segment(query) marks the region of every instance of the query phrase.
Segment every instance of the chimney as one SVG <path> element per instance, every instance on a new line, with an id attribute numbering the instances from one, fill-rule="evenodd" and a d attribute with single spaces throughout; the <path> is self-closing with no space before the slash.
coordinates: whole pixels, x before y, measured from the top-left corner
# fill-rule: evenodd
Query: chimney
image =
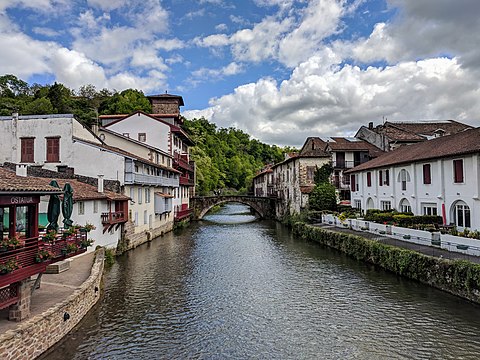
<path id="1" fill-rule="evenodd" d="M 369 122 L 368 127 L 370 130 L 373 130 L 373 122 Z"/>
<path id="2" fill-rule="evenodd" d="M 16 167 L 16 175 L 19 176 L 23 177 L 27 177 L 27 165 L 25 164 L 17 164 Z"/>
<path id="3" fill-rule="evenodd" d="M 104 178 L 103 180 L 104 175 L 98 175 L 98 190 L 96 190 L 100 193 L 103 193 L 104 191 Z"/>

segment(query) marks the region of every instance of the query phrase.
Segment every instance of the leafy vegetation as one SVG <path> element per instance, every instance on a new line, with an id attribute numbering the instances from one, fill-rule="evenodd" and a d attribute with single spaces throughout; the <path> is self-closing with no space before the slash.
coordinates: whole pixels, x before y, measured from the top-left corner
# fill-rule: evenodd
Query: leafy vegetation
<path id="1" fill-rule="evenodd" d="M 330 182 L 330 176 L 333 170 L 332 164 L 328 163 L 316 170 L 314 177 L 316 184 L 309 197 L 309 208 L 312 210 L 335 210 L 337 205 L 336 189 Z"/>
<path id="2" fill-rule="evenodd" d="M 185 126 L 196 146 L 191 148 L 191 156 L 197 166 L 197 194 L 202 195 L 224 193 L 229 190 L 244 193 L 248 191 L 255 173 L 266 164 L 278 162 L 284 158 L 284 153 L 293 150 L 289 148 L 281 148 L 275 145 L 271 146 L 254 139 L 241 130 L 233 128 L 217 128 L 216 125 L 203 118 L 184 121 Z"/>

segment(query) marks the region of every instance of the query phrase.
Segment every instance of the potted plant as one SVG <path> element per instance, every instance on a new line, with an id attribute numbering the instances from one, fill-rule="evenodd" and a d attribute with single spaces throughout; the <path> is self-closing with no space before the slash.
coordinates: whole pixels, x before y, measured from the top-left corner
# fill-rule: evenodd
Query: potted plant
<path id="1" fill-rule="evenodd" d="M 83 239 L 80 244 L 81 248 L 86 249 L 89 247 L 87 246 L 92 246 L 94 242 L 94 240 L 92 239 Z"/>
<path id="2" fill-rule="evenodd" d="M 12 259 L 7 260 L 6 262 L 0 263 L 0 274 L 2 275 L 10 273 L 15 270 L 19 268 L 19 265 L 16 259 L 10 258 Z"/>
<path id="3" fill-rule="evenodd" d="M 73 226 L 67 229 L 64 229 L 63 234 L 62 232 L 62 236 L 65 240 L 68 236 L 69 237 L 76 234 L 77 232 L 77 228 Z"/>
<path id="4" fill-rule="evenodd" d="M 83 230 L 84 228 L 86 232 L 91 232 L 89 231 L 94 230 L 97 228 L 94 225 L 87 222 L 83 227 Z"/>
<path id="5" fill-rule="evenodd" d="M 54 256 L 53 252 L 49 250 L 45 249 L 42 249 L 38 251 L 35 257 L 35 261 L 36 263 L 40 263 L 48 260 L 53 258 Z"/>
<path id="6" fill-rule="evenodd" d="M 46 242 L 53 242 L 55 239 L 57 234 L 55 230 L 50 230 L 44 235 L 43 236 L 43 241 Z"/>
<path id="7" fill-rule="evenodd" d="M 66 247 L 67 254 L 68 253 L 70 253 L 78 251 L 78 246 L 74 243 L 68 243 Z"/>
<path id="8" fill-rule="evenodd" d="M 2 239 L 0 242 L 0 252 L 4 252 L 8 251 L 9 247 L 9 239 Z"/>
<path id="9" fill-rule="evenodd" d="M 14 249 L 21 246 L 22 245 L 22 241 L 19 239 L 18 235 L 16 235 L 12 237 L 8 240 L 8 246 L 10 249 Z"/>

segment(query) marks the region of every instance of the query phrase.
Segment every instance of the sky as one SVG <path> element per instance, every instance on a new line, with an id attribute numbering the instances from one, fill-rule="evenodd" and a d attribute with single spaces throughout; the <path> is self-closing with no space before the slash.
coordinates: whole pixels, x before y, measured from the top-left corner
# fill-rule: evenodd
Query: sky
<path id="1" fill-rule="evenodd" d="M 50 84 L 57 81 L 72 89 L 88 84 L 119 91 L 129 88 L 139 89 L 148 95 L 167 93 L 183 96 L 185 104 L 181 112 L 188 118 L 204 116 L 219 127 L 236 127 L 269 144 L 301 146 L 308 136 L 353 136 L 360 127 L 370 122 L 454 119 L 475 126 L 480 126 L 480 1 L 472 0 L 139 0 L 0 0 L 0 74 L 12 74 L 30 83 Z"/>

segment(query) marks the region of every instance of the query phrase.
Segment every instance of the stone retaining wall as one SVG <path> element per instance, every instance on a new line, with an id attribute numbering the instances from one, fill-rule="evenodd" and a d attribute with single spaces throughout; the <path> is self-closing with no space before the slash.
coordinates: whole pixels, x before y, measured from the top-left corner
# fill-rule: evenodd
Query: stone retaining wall
<path id="1" fill-rule="evenodd" d="M 0 359 L 5 360 L 30 360 L 36 358 L 58 342 L 80 322 L 87 313 L 100 298 L 100 290 L 104 264 L 104 253 L 103 249 L 99 249 L 96 255 L 89 278 L 83 283 L 81 287 L 77 290 L 64 301 L 56 305 L 43 313 L 25 321 L 15 329 L 6 332 L 0 336 Z M 69 320 L 64 320 L 64 316 L 67 312 L 69 316 Z"/>
<path id="2" fill-rule="evenodd" d="M 162 236 L 166 233 L 173 230 L 173 221 L 167 223 L 162 226 L 137 233 L 135 233 L 135 226 L 133 222 L 129 220 L 125 225 L 125 235 L 123 240 L 119 241 L 119 244 L 117 248 L 117 254 L 120 254 L 124 252 L 135 248 L 143 244 L 152 240 L 157 237 Z"/>

